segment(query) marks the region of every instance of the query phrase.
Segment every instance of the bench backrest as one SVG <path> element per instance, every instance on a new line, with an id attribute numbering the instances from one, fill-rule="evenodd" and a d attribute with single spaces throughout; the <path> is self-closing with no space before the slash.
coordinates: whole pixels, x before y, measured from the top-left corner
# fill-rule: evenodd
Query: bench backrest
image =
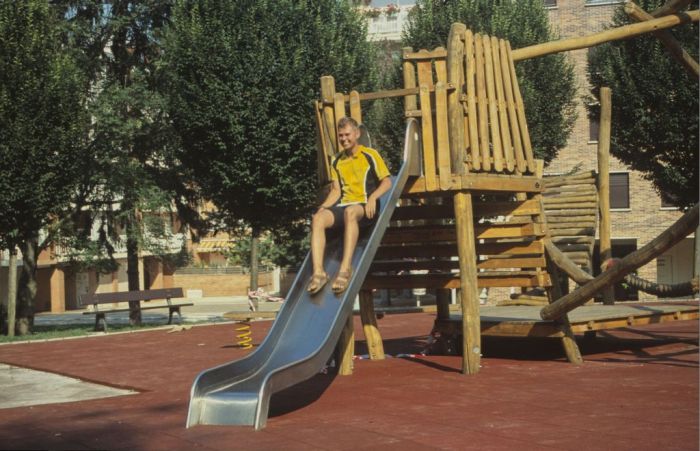
<path id="1" fill-rule="evenodd" d="M 184 297 L 183 291 L 181 287 L 169 288 L 146 290 L 107 293 L 89 294 L 80 296 L 80 304 L 83 305 L 121 302 L 138 301 L 146 301 L 158 299 L 180 298 Z"/>

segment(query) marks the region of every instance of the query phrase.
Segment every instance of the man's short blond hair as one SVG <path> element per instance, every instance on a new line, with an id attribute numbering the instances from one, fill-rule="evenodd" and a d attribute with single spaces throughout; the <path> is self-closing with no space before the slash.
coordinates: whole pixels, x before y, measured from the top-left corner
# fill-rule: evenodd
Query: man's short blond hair
<path id="1" fill-rule="evenodd" d="M 359 125 L 357 121 L 351 117 L 346 116 L 341 118 L 338 122 L 338 129 L 341 129 L 350 126 L 357 130 L 358 128 L 359 130 Z"/>

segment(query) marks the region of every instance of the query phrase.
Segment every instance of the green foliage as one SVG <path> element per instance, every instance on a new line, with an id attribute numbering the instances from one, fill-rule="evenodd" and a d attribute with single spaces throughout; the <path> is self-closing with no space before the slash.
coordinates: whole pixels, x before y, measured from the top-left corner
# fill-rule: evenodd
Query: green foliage
<path id="1" fill-rule="evenodd" d="M 245 0 L 233 2 L 216 0 L 183 0 L 176 3 L 171 24 L 164 41 L 165 59 L 160 71 L 167 82 L 165 90 L 170 102 L 169 113 L 182 144 L 177 160 L 192 170 L 203 193 L 217 205 L 219 219 L 230 227 L 242 222 L 257 234 L 267 231 L 288 231 L 292 224 L 309 214 L 309 207 L 314 198 L 316 165 L 314 115 L 312 102 L 318 95 L 320 75 L 334 74 L 338 91 L 370 90 L 374 82 L 374 69 L 366 63 L 373 60 L 372 46 L 367 42 L 364 22 L 347 2 L 332 0 Z"/>
<path id="2" fill-rule="evenodd" d="M 418 0 L 410 16 L 403 34 L 403 45 L 415 49 L 432 49 L 438 46 L 445 46 L 452 22 L 461 22 L 474 32 L 508 39 L 514 49 L 549 41 L 557 38 L 549 26 L 547 14 L 541 0 L 472 0 L 452 1 Z M 519 62 L 515 65 L 524 102 L 533 149 L 537 157 L 549 162 L 566 143 L 575 119 L 575 90 L 573 66 L 560 54 Z M 396 112 L 388 116 L 393 122 L 383 124 L 382 129 L 387 148 L 395 148 L 403 139 L 403 127 L 397 127 L 395 120 L 401 115 Z M 403 86 L 401 74 L 396 74 L 394 87 Z M 394 102 L 394 109 L 400 111 L 401 102 Z M 396 70 L 400 71 L 398 64 Z"/>
<path id="3" fill-rule="evenodd" d="M 32 0 L 19 2 L 0 2 L 0 244 L 4 247 L 17 245 L 36 235 L 41 229 L 64 215 L 78 195 L 89 166 L 89 156 L 84 140 L 89 122 L 86 105 L 86 84 L 84 75 L 78 67 L 75 54 L 61 43 L 65 40 L 60 20 L 46 1 Z"/>
<path id="4" fill-rule="evenodd" d="M 611 153 L 633 169 L 639 171 L 652 181 L 659 192 L 678 207 L 686 208 L 698 202 L 698 173 L 699 93 L 697 77 L 691 76 L 681 64 L 671 57 L 661 42 L 652 35 L 645 35 L 632 39 L 612 42 L 593 49 L 589 54 L 589 78 L 596 97 L 601 86 L 610 87 L 612 92 L 612 112 Z M 668 30 L 697 62 L 698 56 L 698 23 Z M 646 11 L 653 11 L 665 2 L 661 0 L 639 0 L 638 5 Z M 630 22 L 621 7 L 614 15 L 612 26 L 622 26 Z M 591 108 L 591 114 L 596 118 L 599 114 L 599 108 Z M 693 1 L 689 9 L 698 9 L 698 1 Z"/>
<path id="5" fill-rule="evenodd" d="M 91 194 L 90 202 L 92 215 L 86 226 L 77 224 L 63 236 L 77 261 L 104 271 L 114 266 L 113 256 L 115 249 L 125 244 L 132 263 L 138 253 L 146 252 L 164 259 L 179 261 L 181 257 L 170 255 L 175 232 L 171 212 L 175 205 L 180 221 L 203 227 L 193 206 L 198 196 L 189 182 L 188 171 L 176 161 L 173 152 L 178 143 L 165 112 L 164 100 L 157 90 L 156 64 L 161 53 L 160 30 L 168 20 L 172 4 L 170 0 L 148 1 L 110 0 L 108 7 L 101 0 L 57 0 L 69 24 L 69 41 L 81 49 L 84 71 L 91 81 L 93 93 L 90 104 L 93 121 L 90 144 L 92 152 L 92 182 L 97 188 Z M 90 232 L 91 226 L 97 229 L 97 241 Z"/>

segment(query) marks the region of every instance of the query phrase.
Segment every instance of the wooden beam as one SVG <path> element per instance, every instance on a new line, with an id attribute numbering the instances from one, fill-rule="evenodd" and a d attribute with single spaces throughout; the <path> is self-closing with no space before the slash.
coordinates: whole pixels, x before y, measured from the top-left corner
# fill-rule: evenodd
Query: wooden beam
<path id="1" fill-rule="evenodd" d="M 443 58 L 447 57 L 447 50 L 441 47 L 439 47 L 432 51 L 428 51 L 423 49 L 418 52 L 407 51 L 405 48 L 402 56 L 403 60 L 427 60 Z"/>
<path id="2" fill-rule="evenodd" d="M 700 73 L 700 67 L 695 59 L 683 49 L 681 45 L 668 30 L 661 30 L 653 33 L 662 43 L 673 58 L 677 61 L 696 79 Z M 638 22 L 642 22 L 654 19 L 654 16 L 648 13 L 631 1 L 627 1 L 623 7 L 628 16 Z"/>
<path id="3" fill-rule="evenodd" d="M 650 242 L 638 250 L 626 256 L 615 265 L 585 285 L 570 293 L 541 310 L 540 315 L 543 319 L 548 320 L 558 318 L 584 303 L 600 290 L 621 280 L 629 273 L 642 266 L 672 247 L 694 230 L 698 225 L 698 205 L 696 204 L 676 222 Z"/>
<path id="4" fill-rule="evenodd" d="M 337 352 L 337 356 L 338 374 L 342 376 L 347 376 L 352 375 L 353 369 L 354 343 L 354 322 L 353 315 L 349 315 L 342 332 L 338 343 Z"/>
<path id="5" fill-rule="evenodd" d="M 598 198 L 600 214 L 600 226 L 599 230 L 600 238 L 600 261 L 604 262 L 612 258 L 611 239 L 610 194 L 609 170 L 611 126 L 611 90 L 607 87 L 601 87 L 600 92 L 600 104 L 601 112 L 598 143 L 597 153 L 598 165 Z M 615 301 L 614 296 L 614 286 L 610 285 L 602 290 L 603 302 L 607 305 L 613 305 Z"/>
<path id="6" fill-rule="evenodd" d="M 508 175 L 472 174 L 466 174 L 461 177 L 462 183 L 461 182 L 462 189 L 467 189 L 475 191 L 499 191 L 522 192 L 540 192 L 544 189 L 541 179 L 534 177 L 512 176 Z"/>
<path id="7" fill-rule="evenodd" d="M 441 241 L 455 241 L 456 237 L 454 227 L 447 225 L 422 225 L 424 226 L 402 227 L 389 227 L 386 231 L 382 244 L 417 243 Z M 543 234 L 540 224 L 532 223 L 514 225 L 506 224 L 479 224 L 474 227 L 477 239 L 519 238 L 537 236 L 542 236 Z"/>
<path id="8" fill-rule="evenodd" d="M 559 40 L 513 50 L 512 57 L 515 62 L 560 52 L 590 47 L 607 42 L 624 39 L 693 22 L 697 22 L 700 18 L 700 10 L 694 10 L 683 13 L 679 13 L 640 23 L 610 29 L 586 36 Z"/>
<path id="9" fill-rule="evenodd" d="M 473 191 L 516 192 L 541 192 L 543 188 L 542 180 L 531 176 L 519 176 L 492 174 L 478 174 L 470 173 L 461 175 L 452 175 L 450 179 L 450 185 L 453 190 L 466 189 Z M 426 187 L 426 182 L 425 177 L 409 177 L 403 192 L 402 197 L 420 196 L 430 191 Z M 445 195 L 442 191 L 439 195 Z"/>
<path id="10" fill-rule="evenodd" d="M 460 294 L 463 316 L 463 323 L 462 327 L 463 345 L 462 374 L 475 374 L 479 372 L 481 357 L 481 341 L 479 303 L 479 295 L 477 287 L 477 277 L 474 223 L 472 200 L 471 194 L 464 192 L 455 193 L 454 203 L 459 256 L 460 274 Z"/>

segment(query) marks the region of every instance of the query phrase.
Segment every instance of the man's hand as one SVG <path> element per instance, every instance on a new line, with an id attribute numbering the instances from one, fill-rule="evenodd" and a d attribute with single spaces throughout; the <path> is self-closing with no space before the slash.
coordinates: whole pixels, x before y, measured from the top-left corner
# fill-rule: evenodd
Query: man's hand
<path id="1" fill-rule="evenodd" d="M 376 212 L 376 200 L 374 197 L 370 196 L 368 199 L 367 203 L 365 205 L 365 214 L 368 219 L 372 219 L 374 216 Z"/>

